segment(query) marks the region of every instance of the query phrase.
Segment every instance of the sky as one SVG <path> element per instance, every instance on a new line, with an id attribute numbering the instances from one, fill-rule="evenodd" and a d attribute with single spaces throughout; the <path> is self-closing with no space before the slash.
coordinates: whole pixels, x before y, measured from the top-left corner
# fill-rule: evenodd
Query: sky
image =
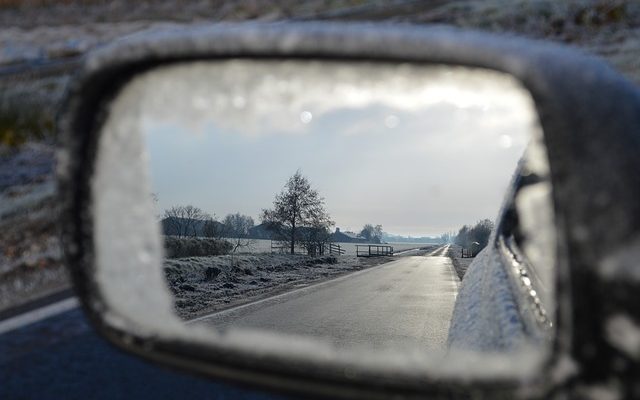
<path id="1" fill-rule="evenodd" d="M 299 169 L 325 199 L 326 208 L 340 229 L 359 231 L 365 223 L 380 224 L 387 233 L 415 236 L 439 235 L 485 218 L 494 219 L 517 163 L 537 123 L 529 95 L 509 77 L 490 71 L 443 66 L 415 66 L 403 64 L 287 61 L 196 62 L 158 70 L 141 77 L 127 88 L 143 99 L 134 111 L 137 129 L 145 136 L 149 169 L 159 212 L 174 205 L 192 204 L 222 219 L 226 214 L 238 212 L 252 216 L 258 224 L 261 210 L 272 206 L 275 194 L 281 191 L 287 179 Z"/>

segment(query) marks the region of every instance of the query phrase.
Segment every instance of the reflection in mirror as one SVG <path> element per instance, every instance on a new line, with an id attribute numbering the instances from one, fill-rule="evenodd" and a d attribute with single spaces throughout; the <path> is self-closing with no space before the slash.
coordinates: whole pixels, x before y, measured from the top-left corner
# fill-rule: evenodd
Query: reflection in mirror
<path id="1" fill-rule="evenodd" d="M 500 310 L 512 303 L 522 308 L 517 289 L 489 243 L 496 215 L 527 143 L 540 134 L 530 96 L 511 77 L 491 71 L 447 66 L 340 62 L 231 60 L 180 64 L 159 68 L 137 78 L 125 89 L 111 112 L 121 111 L 115 122 L 142 137 L 141 152 L 150 184 L 140 183 L 155 206 L 155 219 L 165 247 L 162 270 L 177 315 L 187 323 L 221 331 L 247 329 L 297 335 L 350 348 L 406 348 L 446 352 L 449 345 L 489 351 L 510 349 L 526 341 L 528 328 Z M 532 201 L 550 205 L 548 187 L 520 208 Z M 550 218 L 523 218 L 529 226 L 553 223 Z M 536 262 L 553 263 L 551 255 L 534 256 Z"/>

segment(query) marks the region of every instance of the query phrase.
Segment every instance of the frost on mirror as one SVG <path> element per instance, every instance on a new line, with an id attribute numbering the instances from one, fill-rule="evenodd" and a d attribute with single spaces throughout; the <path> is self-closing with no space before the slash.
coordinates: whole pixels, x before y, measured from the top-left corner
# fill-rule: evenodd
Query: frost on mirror
<path id="1" fill-rule="evenodd" d="M 446 66 L 421 66 L 404 64 L 236 60 L 179 64 L 146 72 L 127 86 L 112 109 L 112 117 L 103 134 L 122 136 L 122 151 L 136 153 L 145 170 L 128 184 L 146 196 L 138 211 L 153 210 L 153 225 L 165 258 L 155 266 L 153 256 L 138 261 L 156 272 L 138 272 L 139 291 L 155 291 L 164 313 L 172 307 L 179 319 L 220 332 L 243 329 L 302 336 L 343 348 L 408 348 L 446 352 L 451 345 L 482 351 L 507 351 L 529 342 L 529 327 L 502 309 L 520 304 L 515 298 L 522 295 L 506 276 L 511 272 L 496 264 L 497 255 L 486 247 L 509 183 L 528 142 L 540 134 L 530 95 L 508 76 L 485 70 Z M 549 204 L 549 189 L 519 198 L 519 209 L 542 209 Z M 552 223 L 551 214 L 523 219 L 527 229 L 537 229 L 535 224 Z M 541 145 L 531 163 L 544 170 L 544 149 Z M 144 273 L 164 281 L 144 289 Z M 553 255 L 537 253 L 533 261 L 553 264 Z M 114 285 L 115 274 L 104 273 L 105 285 Z"/>

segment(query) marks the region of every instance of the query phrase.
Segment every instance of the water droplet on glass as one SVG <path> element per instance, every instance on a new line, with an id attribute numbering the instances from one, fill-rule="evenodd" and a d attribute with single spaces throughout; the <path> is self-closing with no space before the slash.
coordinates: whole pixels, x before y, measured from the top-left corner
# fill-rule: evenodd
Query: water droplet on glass
<path id="1" fill-rule="evenodd" d="M 313 117 L 312 113 L 308 111 L 303 111 L 300 115 L 300 119 L 302 123 L 307 124 L 307 123 L 312 122 L 311 121 Z"/>
<path id="2" fill-rule="evenodd" d="M 392 128 L 390 129 L 397 127 L 398 123 L 399 123 L 399 119 L 397 116 L 393 115 L 390 115 L 386 117 L 384 123 L 387 128 Z"/>
<path id="3" fill-rule="evenodd" d="M 499 139 L 499 144 L 501 148 L 507 149 L 511 148 L 513 144 L 512 138 L 508 135 L 504 134 L 506 135 L 501 135 Z"/>
<path id="4" fill-rule="evenodd" d="M 208 104 L 208 102 L 205 98 L 198 96 L 197 96 L 192 99 L 192 104 L 195 109 L 203 110 L 207 108 Z"/>
<path id="5" fill-rule="evenodd" d="M 152 258 L 150 254 L 146 251 L 142 251 L 138 253 L 138 259 L 141 264 L 145 264 L 150 262 Z"/>
<path id="6" fill-rule="evenodd" d="M 235 108 L 242 109 L 245 107 L 246 103 L 246 101 L 244 97 L 240 96 L 235 96 L 232 101 L 232 103 Z"/>

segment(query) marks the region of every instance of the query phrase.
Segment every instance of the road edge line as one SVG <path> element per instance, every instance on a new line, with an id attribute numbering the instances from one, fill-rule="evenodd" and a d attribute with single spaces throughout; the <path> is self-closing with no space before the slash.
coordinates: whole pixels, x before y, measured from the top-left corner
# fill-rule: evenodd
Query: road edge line
<path id="1" fill-rule="evenodd" d="M 79 300 L 75 297 L 71 297 L 25 313 L 0 321 L 0 335 L 4 334 L 23 327 L 76 308 L 80 305 Z"/>

